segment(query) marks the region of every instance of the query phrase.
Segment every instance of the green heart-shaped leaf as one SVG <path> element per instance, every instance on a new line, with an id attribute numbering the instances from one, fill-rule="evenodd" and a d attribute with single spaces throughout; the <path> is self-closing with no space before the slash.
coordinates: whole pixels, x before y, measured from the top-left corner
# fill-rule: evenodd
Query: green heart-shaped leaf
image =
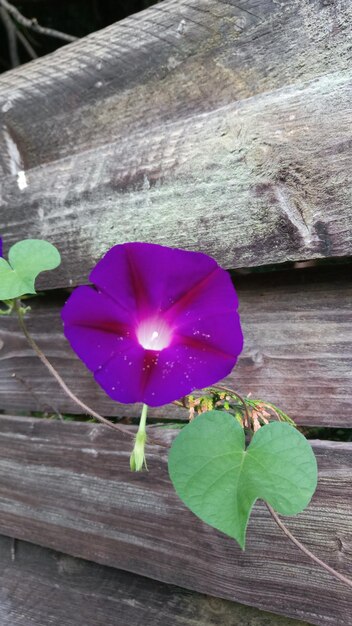
<path id="1" fill-rule="evenodd" d="M 26 294 L 35 294 L 35 280 L 39 273 L 43 271 L 54 269 L 60 264 L 61 260 L 58 250 L 50 243 L 42 240 L 29 239 L 18 242 L 11 247 L 9 253 L 9 263 L 4 258 L 0 258 L 0 300 L 10 300 Z"/>
<path id="2" fill-rule="evenodd" d="M 251 509 L 258 498 L 265 500 L 278 512 L 284 515 L 293 515 L 302 511 L 308 504 L 315 490 L 317 482 L 317 463 L 311 447 L 303 435 L 287 423 L 273 422 L 259 429 L 245 451 L 244 430 L 234 417 L 227 413 L 219 411 L 211 411 L 197 417 L 183 429 L 174 441 L 169 454 L 169 473 L 177 494 L 190 510 L 205 522 L 237 540 L 241 547 L 245 546 L 246 529 Z"/>

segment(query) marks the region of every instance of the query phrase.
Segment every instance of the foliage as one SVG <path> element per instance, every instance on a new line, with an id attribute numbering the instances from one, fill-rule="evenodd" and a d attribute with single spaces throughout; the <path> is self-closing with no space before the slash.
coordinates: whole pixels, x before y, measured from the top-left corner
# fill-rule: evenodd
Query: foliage
<path id="1" fill-rule="evenodd" d="M 161 404 L 165 395 L 162 387 L 170 386 L 172 391 L 168 401 L 176 397 L 183 386 L 182 372 L 188 373 L 186 387 L 193 391 L 199 368 L 205 381 L 210 377 L 234 364 L 242 346 L 242 336 L 237 313 L 237 297 L 228 275 L 211 258 L 204 255 L 148 244 L 116 245 L 93 270 L 91 277 L 100 291 L 87 287 L 79 287 L 68 302 L 75 302 L 68 318 L 66 306 L 63 320 L 76 332 L 78 328 L 80 345 L 86 344 L 94 363 L 108 355 L 111 361 L 111 344 L 122 338 L 128 326 L 128 343 L 118 341 L 119 358 L 113 371 L 116 380 L 126 368 L 126 357 L 132 361 L 131 340 L 139 356 L 129 374 L 143 377 L 138 380 L 139 390 L 146 387 L 146 376 L 141 366 L 151 352 L 157 364 L 150 379 L 156 393 L 155 405 Z M 190 409 L 190 423 L 182 429 L 174 441 L 169 454 L 169 472 L 176 491 L 188 508 L 204 521 L 232 537 L 244 548 L 249 515 L 256 500 L 260 497 L 282 515 L 294 515 L 305 508 L 313 495 L 317 481 L 317 464 L 310 445 L 286 414 L 269 402 L 248 398 L 244 399 L 232 390 L 215 386 L 205 389 L 200 397 L 190 395 L 177 403 Z M 0 238 L 0 299 L 7 303 L 9 313 L 16 309 L 24 333 L 42 361 L 72 398 L 72 394 L 30 336 L 22 320 L 26 309 L 18 303 L 18 298 L 35 293 L 35 279 L 40 272 L 56 268 L 60 263 L 60 254 L 50 242 L 30 239 L 18 242 L 10 249 L 8 263 L 2 256 L 2 242 Z M 146 467 L 145 453 L 147 408 L 145 403 L 129 464 L 134 472 Z M 178 363 L 177 375 L 169 368 L 167 377 L 162 356 L 180 342 L 189 348 L 198 348 L 171 355 Z M 109 353 L 99 354 L 102 341 Z M 246 449 L 245 444 L 246 433 L 252 438 Z M 155 388 L 155 375 L 162 376 Z M 121 386 L 128 383 L 122 375 Z M 106 424 L 106 419 L 93 412 L 97 416 Z M 226 338 L 228 349 L 225 353 L 224 342 Z"/>
<path id="2" fill-rule="evenodd" d="M 317 464 L 311 448 L 304 436 L 287 423 L 273 422 L 259 429 L 246 450 L 244 432 L 237 420 L 227 413 L 219 411 L 210 411 L 196 418 L 183 429 L 174 441 L 169 454 L 169 473 L 176 491 L 188 508 L 204 521 L 232 537 L 244 548 L 246 529 L 251 509 L 258 498 L 265 500 L 278 512 L 285 515 L 295 515 L 307 506 L 315 490 L 317 482 Z"/>
<path id="3" fill-rule="evenodd" d="M 35 294 L 35 280 L 39 273 L 56 268 L 61 262 L 60 255 L 57 249 L 51 244 L 45 241 L 33 239 L 27 239 L 16 243 L 9 249 L 8 262 L 2 257 L 0 257 L 0 300 L 6 301 L 20 297 L 26 294 Z"/>

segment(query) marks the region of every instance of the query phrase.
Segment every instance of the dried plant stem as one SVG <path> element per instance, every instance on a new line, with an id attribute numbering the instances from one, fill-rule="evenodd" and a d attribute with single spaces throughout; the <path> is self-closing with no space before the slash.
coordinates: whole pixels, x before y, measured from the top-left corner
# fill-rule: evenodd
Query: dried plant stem
<path id="1" fill-rule="evenodd" d="M 233 390 L 224 386 L 218 385 L 213 385 L 212 387 L 226 392 L 238 398 L 243 405 L 245 411 L 246 419 L 246 425 L 249 429 L 251 425 L 250 415 L 249 414 L 248 407 L 244 398 L 239 394 Z"/>
<path id="2" fill-rule="evenodd" d="M 18 9 L 6 0 L 0 0 L 0 7 L 2 7 L 21 25 L 37 33 L 49 36 L 69 42 L 75 41 L 79 38 L 61 32 L 54 29 L 44 27 L 40 26 L 35 18 L 31 19 L 27 18 L 21 14 Z"/>
<path id="3" fill-rule="evenodd" d="M 16 33 L 17 37 L 22 44 L 25 49 L 30 57 L 34 59 L 38 58 L 38 55 L 27 39 L 22 32 L 18 29 L 17 29 Z"/>
<path id="4" fill-rule="evenodd" d="M 299 541 L 295 538 L 285 525 L 281 520 L 277 514 L 269 504 L 266 501 L 265 504 L 274 520 L 283 532 L 288 539 L 302 552 L 312 560 L 323 568 L 327 571 L 333 576 L 345 584 L 352 588 L 352 580 L 340 573 L 316 556 Z"/>
<path id="5" fill-rule="evenodd" d="M 18 52 L 16 27 L 12 21 L 9 14 L 5 8 L 0 0 L 0 17 L 5 27 L 7 32 L 8 42 L 9 55 L 12 69 L 20 65 L 20 61 Z"/>

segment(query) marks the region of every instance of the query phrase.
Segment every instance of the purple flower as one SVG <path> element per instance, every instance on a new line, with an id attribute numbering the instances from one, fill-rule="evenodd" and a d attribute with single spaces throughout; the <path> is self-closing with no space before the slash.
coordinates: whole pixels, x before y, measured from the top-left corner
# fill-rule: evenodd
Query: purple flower
<path id="1" fill-rule="evenodd" d="M 1 237 L 0 238 L 0 258 L 3 257 L 3 241 Z"/>
<path id="2" fill-rule="evenodd" d="M 159 406 L 217 382 L 231 372 L 242 349 L 243 341 L 237 309 L 238 300 L 229 275 L 208 255 L 144 243 L 128 243 L 112 247 L 90 273 L 90 279 L 96 287 L 83 286 L 76 288 L 64 306 L 62 313 L 65 335 L 77 354 L 94 374 L 96 380 L 110 397 L 123 403 L 142 402 L 151 406 Z"/>

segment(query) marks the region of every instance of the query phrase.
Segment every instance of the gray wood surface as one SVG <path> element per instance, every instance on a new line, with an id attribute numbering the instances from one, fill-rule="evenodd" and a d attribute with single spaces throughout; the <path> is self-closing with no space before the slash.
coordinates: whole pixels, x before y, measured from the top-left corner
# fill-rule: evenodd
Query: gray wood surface
<path id="1" fill-rule="evenodd" d="M 256 266 L 290 260 L 352 255 L 351 185 L 351 49 L 349 45 L 352 10 L 349 0 L 289 0 L 277 1 L 175 0 L 163 3 L 0 78 L 0 232 L 5 238 L 5 249 L 20 237 L 43 237 L 58 245 L 63 257 L 62 268 L 41 278 L 41 288 L 67 287 L 86 281 L 90 268 L 106 249 L 117 242 L 142 240 L 206 251 L 227 268 Z M 34 548 L 20 544 L 18 562 L 5 567 L 0 598 L 0 617 L 11 626 L 21 623 L 48 626 L 49 607 L 42 601 L 50 598 L 52 620 L 63 614 L 61 623 L 71 625 L 61 596 L 69 590 L 72 606 L 86 612 L 86 626 L 96 610 L 106 624 L 114 624 L 114 609 L 125 611 L 127 623 L 143 616 L 144 623 L 170 623 L 172 611 L 181 611 L 180 624 L 237 624 L 228 603 L 201 599 L 180 600 L 173 589 L 127 577 L 115 571 L 98 575 L 111 566 L 184 588 L 282 613 L 318 625 L 351 626 L 352 600 L 349 590 L 304 558 L 279 533 L 262 504 L 255 505 L 245 554 L 229 539 L 198 521 L 179 501 L 168 480 L 164 449 L 150 449 L 148 474 L 131 475 L 128 468 L 130 444 L 101 426 L 0 416 L 0 532 L 97 562 L 78 567 L 75 558 L 58 556 L 57 573 L 45 549 L 38 558 L 43 572 L 35 578 Z M 255 277 L 238 281 L 247 347 L 229 383 L 240 391 L 273 400 L 301 423 L 351 426 L 351 409 L 347 401 L 351 378 L 350 282 L 346 271 L 336 270 L 336 274 L 311 278 Z M 320 473 L 319 489 L 307 511 L 286 523 L 297 536 L 331 565 L 352 576 L 351 444 L 315 443 Z M 61 395 L 23 342 L 12 321 L 0 319 L 0 409 L 74 410 Z M 29 322 L 38 341 L 76 392 L 106 414 L 121 414 L 122 408 L 105 400 L 62 338 L 59 314 L 61 303 L 40 299 Z M 157 435 L 168 442 L 176 434 L 165 431 Z M 26 601 L 26 612 L 20 615 L 20 598 Z M 147 614 L 145 601 L 147 591 L 152 613 Z M 134 407 L 123 410 L 125 415 L 137 412 Z"/>
<path id="2" fill-rule="evenodd" d="M 167 474 L 165 448 L 150 447 L 148 454 L 149 473 L 131 474 L 128 461 L 131 443 L 103 426 L 80 423 L 76 424 L 26 418 L 2 417 L 0 423 L 0 532 L 80 557 L 193 590 L 254 606 L 320 625 L 345 626 L 352 624 L 352 595 L 348 589 L 302 555 L 281 533 L 261 503 L 255 505 L 249 526 L 246 552 L 242 552 L 234 541 L 202 523 L 185 508 L 174 492 Z M 352 492 L 352 444 L 316 442 L 314 447 L 319 467 L 319 487 L 308 509 L 297 517 L 286 519 L 287 525 L 302 542 L 337 569 L 352 576 L 352 527 L 350 511 Z M 161 430 L 156 435 L 166 443 L 175 436 L 175 432 Z"/>
<path id="3" fill-rule="evenodd" d="M 350 393 L 352 378 L 352 301 L 351 266 L 343 267 L 336 266 L 330 269 L 276 272 L 247 276 L 236 276 L 234 280 L 239 294 L 241 318 L 245 337 L 244 353 L 226 383 L 237 391 L 274 402 L 301 424 L 352 427 L 352 415 Z M 20 331 L 16 320 L 2 317 L 0 321 L 0 408 L 8 412 L 36 410 L 41 411 L 80 412 L 79 408 L 65 396 L 28 346 Z M 135 405 L 124 406 L 111 401 L 100 389 L 89 372 L 76 356 L 63 336 L 60 312 L 65 298 L 42 297 L 34 301 L 32 313 L 28 315 L 28 325 L 41 347 L 76 394 L 105 415 L 126 416 L 138 416 L 141 408 Z M 177 410 L 175 405 L 149 411 L 154 417 L 187 418 L 187 412 Z"/>
<path id="4" fill-rule="evenodd" d="M 123 626 L 141 624 L 148 626 L 268 626 L 306 626 L 306 622 L 293 620 L 221 599 L 190 592 L 173 585 L 168 585 L 139 576 L 90 562 L 21 541 L 16 541 L 14 554 L 10 537 L 0 536 L 0 616 L 1 626 Z"/>
<path id="5" fill-rule="evenodd" d="M 351 125 L 350 94 L 352 54 L 348 42 L 352 8 L 348 0 L 303 2 L 296 0 L 231 3 L 223 0 L 175 1 L 162 3 L 20 69 L 3 75 L 0 80 L 1 143 L 0 160 L 2 171 L 0 230 L 9 244 L 23 236 L 48 238 L 59 246 L 64 258 L 62 269 L 45 277 L 42 286 L 65 286 L 85 280 L 92 264 L 113 243 L 132 240 L 151 241 L 209 252 L 226 267 L 252 266 L 288 260 L 351 254 L 351 147 L 348 133 Z"/>

